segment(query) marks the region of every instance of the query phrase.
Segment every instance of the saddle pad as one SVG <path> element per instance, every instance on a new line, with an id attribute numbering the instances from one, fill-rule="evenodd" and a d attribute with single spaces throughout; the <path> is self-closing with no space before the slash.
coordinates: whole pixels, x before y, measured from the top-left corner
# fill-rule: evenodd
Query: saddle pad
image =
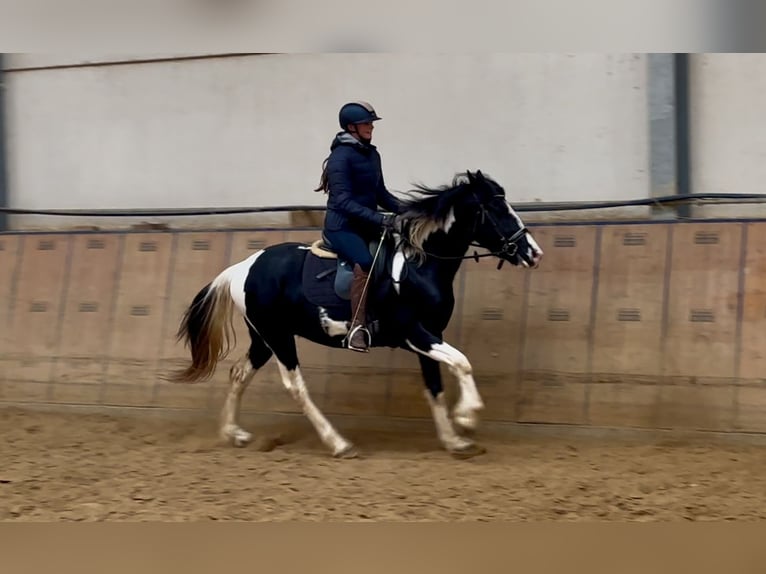
<path id="1" fill-rule="evenodd" d="M 325 307 L 348 307 L 348 302 L 338 296 L 335 291 L 335 283 L 338 260 L 318 257 L 309 252 L 306 256 L 303 268 L 302 280 L 304 295 L 313 304 Z"/>

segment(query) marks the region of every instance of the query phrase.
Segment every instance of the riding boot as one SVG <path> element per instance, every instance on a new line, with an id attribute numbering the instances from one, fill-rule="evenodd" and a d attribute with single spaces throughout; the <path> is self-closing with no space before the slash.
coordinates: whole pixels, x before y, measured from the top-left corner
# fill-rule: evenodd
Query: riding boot
<path id="1" fill-rule="evenodd" d="M 351 303 L 352 319 L 355 313 L 356 317 L 352 323 L 348 345 L 349 349 L 361 352 L 368 352 L 370 334 L 366 326 L 366 308 L 367 294 L 369 291 L 367 284 L 369 274 L 356 264 L 353 271 L 353 278 L 351 288 Z"/>

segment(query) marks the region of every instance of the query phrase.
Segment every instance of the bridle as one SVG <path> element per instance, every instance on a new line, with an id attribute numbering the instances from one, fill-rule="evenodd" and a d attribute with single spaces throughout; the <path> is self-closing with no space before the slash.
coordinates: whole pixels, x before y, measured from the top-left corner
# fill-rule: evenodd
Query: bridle
<path id="1" fill-rule="evenodd" d="M 479 203 L 481 209 L 474 223 L 473 234 L 475 232 L 480 219 L 482 225 L 487 217 L 500 238 L 502 244 L 500 249 L 496 251 L 490 251 L 479 256 L 475 250 L 473 255 L 468 257 L 472 258 L 478 262 L 479 257 L 495 256 L 499 257 L 505 255 L 512 257 L 518 253 L 518 242 L 527 232 L 526 226 L 522 225 L 520 229 L 511 236 L 507 237 L 501 232 L 497 223 L 482 203 Z M 496 269 L 501 269 L 506 260 L 500 258 Z M 476 247 L 483 247 L 472 241 L 469 245 Z M 493 197 L 504 197 L 501 195 L 494 195 Z M 474 192 L 474 197 L 478 200 Z"/>
<path id="2" fill-rule="evenodd" d="M 518 253 L 518 242 L 528 231 L 527 227 L 522 225 L 520 229 L 511 236 L 507 237 L 502 233 L 496 221 L 486 209 L 483 203 L 480 203 L 474 191 L 472 194 L 480 207 L 473 224 L 472 237 L 480 224 L 484 224 L 486 218 L 488 219 L 501 240 L 501 245 L 500 249 L 493 251 L 489 251 L 480 255 L 475 249 L 473 255 L 451 256 L 442 256 L 430 253 L 423 249 L 423 253 L 431 257 L 444 260 L 458 260 L 473 259 L 477 262 L 481 258 L 494 256 L 500 258 L 497 269 L 501 269 L 506 260 L 501 257 L 504 256 L 512 257 Z M 474 241 L 470 241 L 469 246 L 487 249 Z M 505 197 L 497 193 L 493 198 L 500 197 Z"/>

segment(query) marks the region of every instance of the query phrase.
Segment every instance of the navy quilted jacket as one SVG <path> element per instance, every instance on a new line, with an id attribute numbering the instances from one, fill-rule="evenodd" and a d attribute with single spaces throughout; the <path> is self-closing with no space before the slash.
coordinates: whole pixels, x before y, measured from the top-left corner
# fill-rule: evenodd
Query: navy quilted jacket
<path id="1" fill-rule="evenodd" d="M 346 132 L 339 132 L 332 141 L 331 152 L 327 162 L 327 173 L 329 188 L 329 195 L 325 220 L 325 228 L 330 231 L 347 230 L 368 237 L 380 230 L 383 220 L 383 214 L 377 210 L 378 205 L 388 212 L 401 213 L 401 203 L 386 189 L 382 172 L 380 155 L 374 145 L 362 143 Z"/>

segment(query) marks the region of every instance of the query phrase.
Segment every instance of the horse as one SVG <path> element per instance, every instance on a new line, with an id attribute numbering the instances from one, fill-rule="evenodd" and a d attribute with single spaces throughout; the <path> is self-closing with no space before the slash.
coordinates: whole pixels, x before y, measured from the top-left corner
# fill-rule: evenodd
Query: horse
<path id="1" fill-rule="evenodd" d="M 455 302 L 453 282 L 464 259 L 495 256 L 498 271 L 506 261 L 516 267 L 537 268 L 544 253 L 505 196 L 505 189 L 487 174 L 468 171 L 455 174 L 451 184 L 431 188 L 420 184 L 405 194 L 401 230 L 386 232 L 368 245 L 376 257 L 368 284 L 368 320 L 371 347 L 388 347 L 416 353 L 438 438 L 444 449 L 456 458 L 471 458 L 487 451 L 470 439 L 484 405 L 475 383 L 471 363 L 463 353 L 444 340 L 443 333 L 451 319 Z M 176 338 L 190 348 L 192 362 L 167 378 L 176 383 L 203 381 L 211 378 L 219 361 L 229 355 L 235 335 L 232 322 L 235 310 L 243 317 L 250 336 L 250 349 L 229 368 L 229 390 L 222 409 L 219 431 L 221 439 L 236 446 L 246 446 L 253 436 L 237 424 L 242 396 L 256 372 L 275 356 L 283 385 L 292 396 L 334 458 L 354 458 L 359 454 L 355 446 L 339 433 L 311 399 L 301 372 L 295 337 L 301 337 L 328 348 L 345 348 L 353 311 L 349 302 L 350 265 L 337 256 L 324 237 L 312 243 L 284 242 L 268 246 L 223 270 L 197 293 L 183 314 Z M 439 365 L 444 363 L 458 382 L 459 396 L 449 417 Z M 466 254 L 471 246 L 486 249 L 486 253 Z"/>

